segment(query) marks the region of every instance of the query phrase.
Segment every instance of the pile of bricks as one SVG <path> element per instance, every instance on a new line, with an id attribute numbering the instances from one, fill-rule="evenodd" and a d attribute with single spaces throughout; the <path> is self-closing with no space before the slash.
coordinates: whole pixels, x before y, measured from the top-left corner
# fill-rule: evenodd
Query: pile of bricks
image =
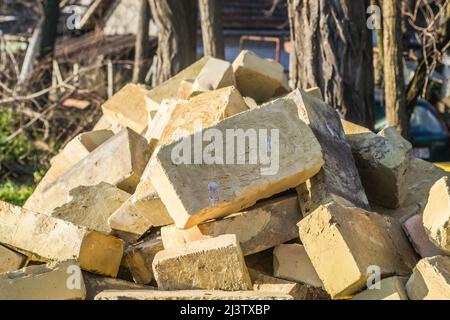
<path id="1" fill-rule="evenodd" d="M 22 208 L 0 202 L 0 299 L 142 299 L 147 300 L 180 299 L 260 300 L 271 299 L 450 299 L 450 182 L 448 174 L 427 162 L 411 157 L 411 145 L 390 127 L 377 134 L 365 128 L 341 119 L 338 113 L 324 102 L 319 89 L 289 91 L 286 76 L 280 64 L 243 50 L 233 64 L 207 56 L 151 91 L 139 85 L 127 85 L 102 106 L 103 116 L 92 131 L 80 134 L 54 158 L 50 169 Z"/>

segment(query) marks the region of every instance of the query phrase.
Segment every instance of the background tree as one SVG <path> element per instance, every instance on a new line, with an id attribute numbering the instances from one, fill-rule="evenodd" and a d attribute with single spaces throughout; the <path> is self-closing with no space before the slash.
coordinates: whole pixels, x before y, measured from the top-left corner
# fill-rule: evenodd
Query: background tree
<path id="1" fill-rule="evenodd" d="M 155 84 L 161 83 L 173 76 L 196 60 L 197 0 L 150 0 L 150 5 L 153 19 L 154 19 L 158 29 L 157 69 L 156 67 Z"/>
<path id="2" fill-rule="evenodd" d="M 44 19 L 42 25 L 42 32 L 39 50 L 37 58 L 41 59 L 49 54 L 53 53 L 55 45 L 57 34 L 57 29 L 59 17 L 59 0 L 43 0 L 42 3 L 43 7 Z"/>
<path id="3" fill-rule="evenodd" d="M 149 44 L 149 32 L 150 10 L 149 4 L 148 0 L 140 0 L 140 10 L 139 17 L 138 28 L 136 36 L 135 55 L 134 67 L 133 72 L 132 83 L 142 83 L 145 81 L 145 77 L 149 67 L 148 59 L 150 58 L 148 50 Z"/>
<path id="4" fill-rule="evenodd" d="M 225 55 L 224 46 L 223 31 L 221 17 L 222 0 L 199 0 L 199 5 L 201 20 L 201 24 L 203 44 L 204 56 L 212 56 L 217 58 L 224 59 Z"/>
<path id="5" fill-rule="evenodd" d="M 367 0 L 358 1 L 348 0 L 335 1 L 325 0 L 288 0 L 292 42 L 291 61 L 291 83 L 296 87 L 305 88 L 318 86 L 321 90 L 327 103 L 339 110 L 346 119 L 371 128 L 374 126 L 374 105 L 373 92 L 374 86 L 373 71 L 372 30 L 367 28 L 366 10 L 371 3 Z"/>
<path id="6" fill-rule="evenodd" d="M 383 0 L 383 19 L 384 69 L 384 82 L 386 117 L 388 126 L 394 126 L 404 137 L 408 137 L 408 128 L 409 118 L 406 111 L 405 100 L 405 83 L 403 71 L 403 46 L 401 4 L 398 0 Z"/>

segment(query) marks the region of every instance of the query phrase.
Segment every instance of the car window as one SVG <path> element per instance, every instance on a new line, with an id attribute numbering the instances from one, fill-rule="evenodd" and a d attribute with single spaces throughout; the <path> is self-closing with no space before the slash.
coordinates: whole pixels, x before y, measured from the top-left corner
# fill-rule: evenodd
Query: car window
<path id="1" fill-rule="evenodd" d="M 440 122 L 433 113 L 429 110 L 421 106 L 416 106 L 412 115 L 410 122 L 411 131 L 422 134 L 445 135 L 445 130 Z"/>

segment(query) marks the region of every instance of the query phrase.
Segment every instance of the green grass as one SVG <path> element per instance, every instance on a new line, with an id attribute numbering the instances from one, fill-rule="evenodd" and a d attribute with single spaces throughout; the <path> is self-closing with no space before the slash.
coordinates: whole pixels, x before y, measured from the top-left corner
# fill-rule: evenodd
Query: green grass
<path id="1" fill-rule="evenodd" d="M 5 112 L 0 112 L 0 200 L 9 202 L 18 205 L 23 205 L 34 189 L 36 183 L 40 178 L 45 170 L 44 166 L 45 160 L 47 155 L 41 150 L 37 149 L 33 142 L 36 138 L 32 132 L 22 132 L 9 142 L 7 138 L 14 133 L 18 126 L 18 116 Z"/>
<path id="2" fill-rule="evenodd" d="M 17 184 L 9 181 L 0 185 L 0 200 L 8 202 L 18 206 L 22 206 L 34 190 L 34 184 L 30 185 L 24 184 Z"/>

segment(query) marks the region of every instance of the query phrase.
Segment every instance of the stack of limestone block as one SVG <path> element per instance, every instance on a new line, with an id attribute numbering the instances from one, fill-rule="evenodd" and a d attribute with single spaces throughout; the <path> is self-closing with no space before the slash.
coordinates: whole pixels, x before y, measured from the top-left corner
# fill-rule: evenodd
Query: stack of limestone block
<path id="1" fill-rule="evenodd" d="M 153 90 L 138 85 L 128 84 L 102 106 L 103 115 L 92 131 L 82 133 L 64 147 L 23 208 L 0 202 L 0 299 L 140 299 L 144 300 L 181 299 L 245 300 L 372 299 L 450 299 L 450 176 L 433 165 L 410 156 L 412 146 L 390 127 L 377 134 L 361 126 L 341 119 L 337 112 L 325 103 L 318 88 L 290 90 L 282 66 L 274 61 L 264 59 L 244 50 L 233 63 L 209 57 L 203 58 Z M 230 132 L 237 133 L 231 140 L 225 139 Z M 256 150 L 251 140 L 258 142 Z"/>

